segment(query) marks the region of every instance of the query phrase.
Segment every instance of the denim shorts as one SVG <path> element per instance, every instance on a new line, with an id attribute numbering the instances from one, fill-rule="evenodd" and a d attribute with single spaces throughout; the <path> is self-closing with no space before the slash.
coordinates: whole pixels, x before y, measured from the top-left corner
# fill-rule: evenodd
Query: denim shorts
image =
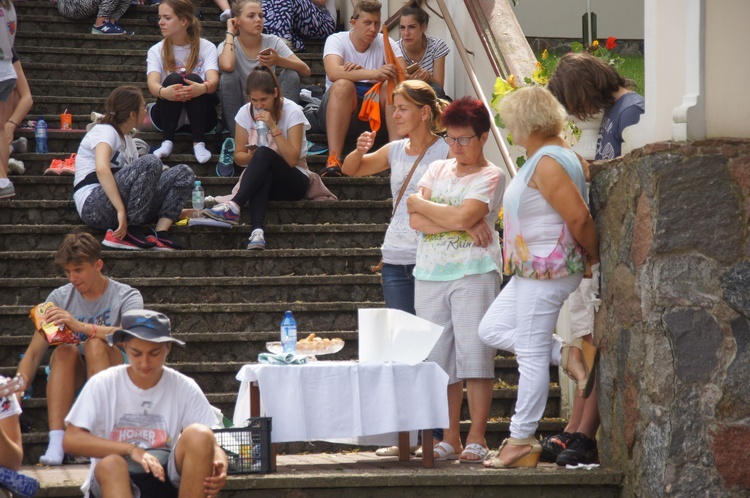
<path id="1" fill-rule="evenodd" d="M 16 86 L 16 78 L 0 81 L 0 102 L 6 102 L 8 101 Z"/>

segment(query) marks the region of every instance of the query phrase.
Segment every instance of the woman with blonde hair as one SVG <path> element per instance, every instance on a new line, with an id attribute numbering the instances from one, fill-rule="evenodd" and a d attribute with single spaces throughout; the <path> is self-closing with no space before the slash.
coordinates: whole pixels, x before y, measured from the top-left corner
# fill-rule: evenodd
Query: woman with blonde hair
<path id="1" fill-rule="evenodd" d="M 511 418 L 510 437 L 504 441 L 496 456 L 484 462 L 484 466 L 494 468 L 535 467 L 543 450 L 535 437 L 539 419 L 543 416 L 549 388 L 549 364 L 559 365 L 578 382 L 579 388 L 586 394 L 593 386 L 596 349 L 592 344 L 580 341 L 565 345 L 553 332 L 563 302 L 581 283 L 587 264 L 599 261 L 597 232 L 586 203 L 586 181 L 579 159 L 560 136 L 565 122 L 565 112 L 552 94 L 541 86 L 518 89 L 502 100 L 500 113 L 515 141 L 527 150 L 528 160 L 508 186 L 504 198 L 504 268 L 511 279 L 486 313 L 479 327 L 479 337 L 488 346 L 517 354 L 519 381 L 515 412 Z"/>
<path id="2" fill-rule="evenodd" d="M 193 139 L 193 151 L 198 162 L 205 163 L 211 158 L 211 153 L 205 148 L 204 133 L 215 128 L 218 121 L 216 107 L 218 100 L 215 94 L 219 84 L 218 59 L 215 45 L 201 37 L 201 23 L 195 16 L 193 3 L 189 0 L 162 0 L 158 8 L 160 30 L 165 39 L 149 49 L 147 59 L 147 80 L 149 91 L 158 100 L 150 110 L 151 120 L 156 128 L 162 131 L 164 140 L 154 154 L 160 158 L 167 158 L 172 152 L 175 133 L 179 130 L 189 131 Z"/>
<path id="3" fill-rule="evenodd" d="M 448 146 L 437 134 L 443 131 L 439 118 L 448 102 L 440 100 L 428 84 L 419 80 L 408 80 L 399 84 L 393 92 L 393 114 L 398 134 L 409 138 L 390 142 L 374 152 L 369 152 L 375 140 L 376 132 L 365 132 L 357 139 L 357 148 L 344 159 L 342 171 L 349 176 L 361 176 L 374 175 L 390 169 L 390 181 L 393 204 L 393 213 L 381 248 L 382 256 L 381 281 L 386 307 L 400 310 L 416 315 L 414 304 L 414 279 L 413 272 L 416 261 L 419 233 L 409 226 L 409 217 L 406 206 L 406 197 L 417 191 L 417 184 L 431 162 L 449 157 L 450 151 Z M 377 450 L 377 456 L 394 456 L 398 454 L 398 447 L 389 447 Z M 438 429 L 434 432 L 436 440 L 442 440 L 442 430 Z"/>

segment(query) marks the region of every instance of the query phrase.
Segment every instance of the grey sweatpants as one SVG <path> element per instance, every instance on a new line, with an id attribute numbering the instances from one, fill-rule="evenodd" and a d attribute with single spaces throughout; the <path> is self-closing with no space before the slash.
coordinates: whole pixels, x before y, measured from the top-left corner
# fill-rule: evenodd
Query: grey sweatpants
<path id="1" fill-rule="evenodd" d="M 131 4 L 131 0 L 57 0 L 57 7 L 59 12 L 62 16 L 70 19 L 79 20 L 95 16 L 98 17 L 108 18 L 114 21 L 119 20 L 124 14 Z"/>
<path id="2" fill-rule="evenodd" d="M 194 173 L 189 166 L 181 164 L 162 172 L 162 161 L 151 153 L 137 159 L 117 172 L 114 177 L 127 214 L 127 223 L 133 225 L 142 225 L 164 218 L 176 220 L 191 194 L 194 180 Z M 83 222 L 90 227 L 103 231 L 118 228 L 117 212 L 101 185 L 97 185 L 85 202 L 80 215 Z"/>

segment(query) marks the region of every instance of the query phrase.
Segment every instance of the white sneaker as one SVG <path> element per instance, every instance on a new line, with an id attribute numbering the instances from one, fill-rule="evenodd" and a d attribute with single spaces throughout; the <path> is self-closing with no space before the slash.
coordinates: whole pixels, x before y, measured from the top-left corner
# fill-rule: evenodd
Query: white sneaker
<path id="1" fill-rule="evenodd" d="M 261 250 L 265 249 L 264 231 L 261 229 L 255 229 L 251 234 L 248 242 L 247 249 L 257 250 Z"/>
<path id="2" fill-rule="evenodd" d="M 8 170 L 10 174 L 21 175 L 25 174 L 25 166 L 23 162 L 19 160 L 13 158 L 9 158 L 8 163 Z"/>

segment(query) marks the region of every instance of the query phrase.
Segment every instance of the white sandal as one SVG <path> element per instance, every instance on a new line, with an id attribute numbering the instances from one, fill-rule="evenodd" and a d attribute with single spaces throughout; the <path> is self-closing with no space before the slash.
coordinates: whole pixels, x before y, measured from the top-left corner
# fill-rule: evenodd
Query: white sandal
<path id="1" fill-rule="evenodd" d="M 437 461 L 450 460 L 457 460 L 460 456 L 455 450 L 453 446 L 446 442 L 443 441 L 434 446 L 433 452 L 439 455 L 433 459 Z"/>

